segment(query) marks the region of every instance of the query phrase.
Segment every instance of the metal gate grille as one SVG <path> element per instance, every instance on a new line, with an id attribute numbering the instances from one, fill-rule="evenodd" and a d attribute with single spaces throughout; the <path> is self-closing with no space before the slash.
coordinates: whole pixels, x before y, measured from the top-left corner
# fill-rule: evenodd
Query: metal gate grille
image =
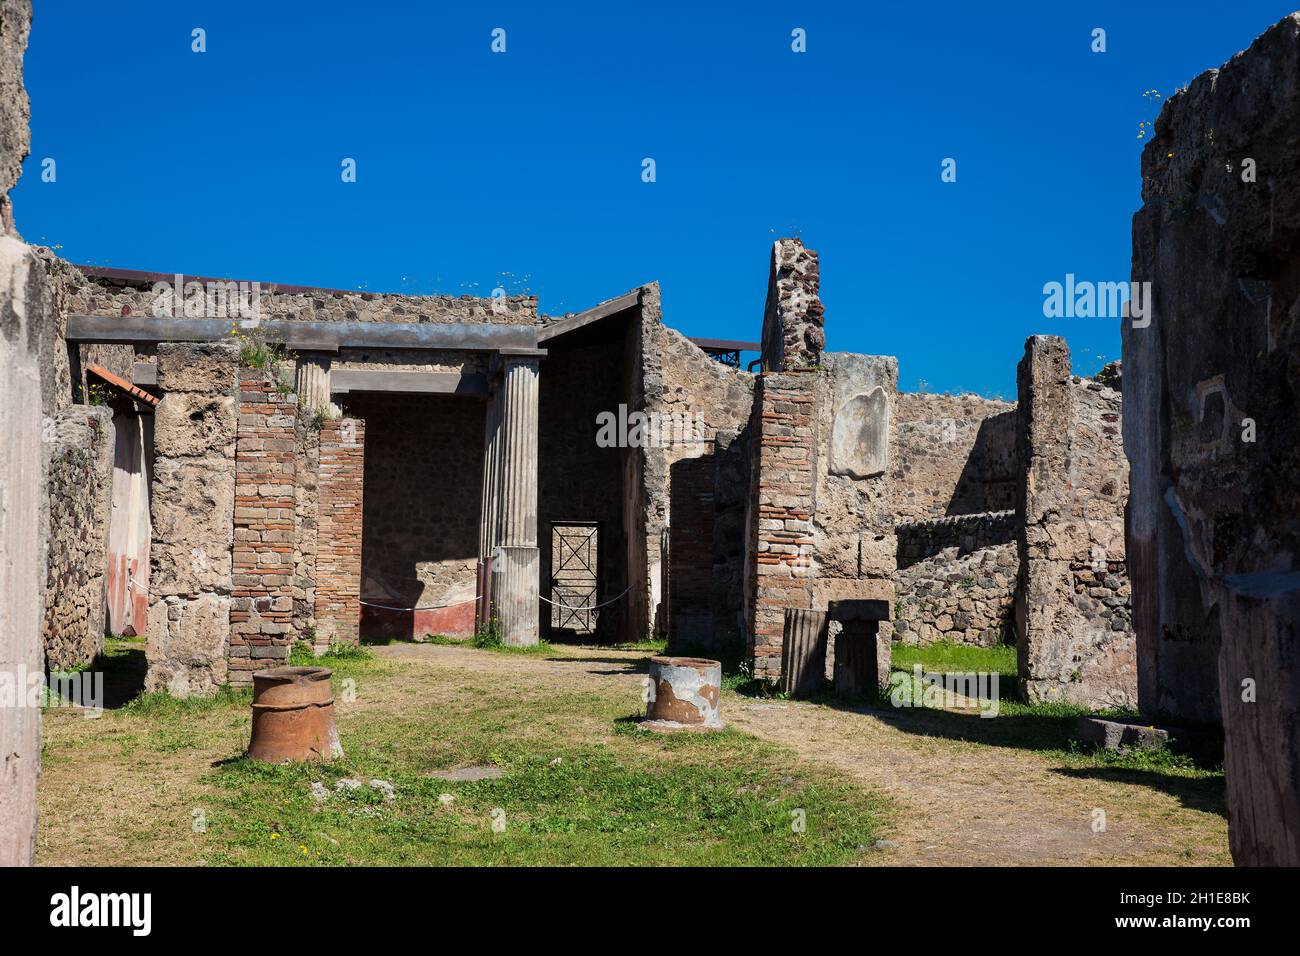
<path id="1" fill-rule="evenodd" d="M 551 590 L 552 594 L 551 627 L 582 633 L 591 633 L 596 629 L 597 612 L 593 610 L 580 610 L 598 604 L 598 548 L 597 527 L 593 525 L 552 525 Z"/>

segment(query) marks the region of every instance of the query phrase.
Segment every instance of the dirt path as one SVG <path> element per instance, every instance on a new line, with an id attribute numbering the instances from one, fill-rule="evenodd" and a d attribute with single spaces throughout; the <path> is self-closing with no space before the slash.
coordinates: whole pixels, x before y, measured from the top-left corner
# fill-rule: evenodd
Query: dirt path
<path id="1" fill-rule="evenodd" d="M 862 856 L 869 863 L 890 865 L 1145 864 L 1229 864 L 1220 780 L 1190 780 L 1164 774 L 1095 766 L 1084 760 L 1035 751 L 1033 718 L 1001 717 L 991 720 L 920 710 L 846 710 L 805 702 L 766 701 L 727 692 L 722 699 L 723 717 L 733 727 L 792 749 L 806 763 L 832 769 L 893 803 L 885 824 L 888 848 Z M 130 865 L 197 861 L 207 854 L 203 838 L 190 830 L 192 808 L 206 806 L 216 784 L 206 778 L 217 763 L 241 752 L 248 739 L 248 713 L 219 708 L 159 723 L 137 719 L 86 720 L 70 710 L 51 711 L 45 718 L 38 861 L 48 865 L 117 861 Z M 632 714 L 639 711 L 647 653 L 565 645 L 552 657 L 500 654 L 452 646 L 400 645 L 374 649 L 377 657 L 394 665 L 362 679 L 359 699 L 339 705 L 341 727 L 365 715 L 405 715 L 414 707 L 534 706 L 559 694 L 589 694 L 614 706 L 584 710 L 563 723 L 563 734 L 584 741 L 608 732 L 608 713 Z M 1106 831 L 1093 833 L 1094 810 L 1106 811 Z M 538 726 L 541 737 L 554 733 L 555 727 Z"/>
<path id="2" fill-rule="evenodd" d="M 915 711 L 844 710 L 807 702 L 763 701 L 727 693 L 722 706 L 729 725 L 793 749 L 806 760 L 835 768 L 868 788 L 891 797 L 898 809 L 889 822 L 891 848 L 870 858 L 883 865 L 1023 865 L 1028 864 L 1229 865 L 1226 824 L 1214 784 L 1158 774 L 1088 766 L 1008 744 L 998 745 L 957 739 L 929 715 Z M 639 694 L 645 653 L 585 647 L 563 647 L 558 658 L 493 654 L 448 646 L 408 645 L 378 649 L 380 657 L 508 675 L 513 683 L 545 682 L 546 686 L 587 687 L 601 694 Z M 1094 832 L 1097 810 L 1105 813 L 1105 831 Z"/>

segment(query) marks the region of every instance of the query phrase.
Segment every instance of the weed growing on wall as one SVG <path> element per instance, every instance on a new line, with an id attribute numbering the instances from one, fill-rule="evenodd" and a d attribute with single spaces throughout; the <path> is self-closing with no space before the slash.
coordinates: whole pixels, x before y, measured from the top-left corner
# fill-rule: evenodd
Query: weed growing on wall
<path id="1" fill-rule="evenodd" d="M 240 363 L 243 367 L 270 371 L 274 372 L 277 366 L 287 361 L 287 355 L 282 345 L 268 342 L 264 331 L 260 328 L 241 330 L 236 323 L 231 324 L 231 334 L 240 347 Z"/>

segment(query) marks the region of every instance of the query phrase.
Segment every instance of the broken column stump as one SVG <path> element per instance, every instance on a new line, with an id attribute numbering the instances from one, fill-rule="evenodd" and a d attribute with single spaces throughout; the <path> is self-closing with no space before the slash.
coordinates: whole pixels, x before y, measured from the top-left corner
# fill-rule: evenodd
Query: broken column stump
<path id="1" fill-rule="evenodd" d="M 784 626 L 780 691 L 794 697 L 806 697 L 820 692 L 824 688 L 827 629 L 827 612 L 821 610 L 788 608 L 784 612 Z"/>
<path id="2" fill-rule="evenodd" d="M 248 754 L 254 760 L 271 763 L 306 761 L 326 761 L 342 757 L 343 753 L 335 721 L 330 669 L 321 667 L 281 667 L 253 673 L 254 688 L 252 730 Z"/>
<path id="3" fill-rule="evenodd" d="M 890 667 L 890 636 L 881 633 L 879 623 L 889 619 L 889 602 L 882 600 L 858 599 L 829 602 L 828 618 L 841 623 L 842 629 L 835 642 L 833 688 L 837 697 L 854 697 L 878 693 L 888 682 Z"/>
<path id="4" fill-rule="evenodd" d="M 709 731 L 722 729 L 719 703 L 721 679 L 721 662 L 700 658 L 656 656 L 649 660 L 649 695 L 646 718 L 640 725 L 653 730 L 671 731 L 680 730 Z"/>

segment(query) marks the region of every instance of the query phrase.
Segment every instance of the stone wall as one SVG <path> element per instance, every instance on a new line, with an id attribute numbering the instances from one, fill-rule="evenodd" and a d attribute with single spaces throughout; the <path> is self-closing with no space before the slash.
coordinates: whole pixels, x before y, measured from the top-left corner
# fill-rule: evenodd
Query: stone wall
<path id="1" fill-rule="evenodd" d="M 363 619 L 367 633 L 419 638 L 431 633 L 464 636 L 473 632 L 480 525 L 484 423 L 484 402 L 464 396 L 373 393 L 348 397 L 347 411 L 366 421 L 362 583 Z"/>
<path id="2" fill-rule="evenodd" d="M 725 646 L 738 650 L 741 645 L 741 632 L 733 627 L 716 634 L 714 628 L 715 603 L 740 604 L 740 591 L 715 595 L 713 571 L 716 510 L 720 501 L 725 508 L 726 494 L 717 495 L 718 463 L 715 442 L 719 430 L 734 431 L 748 424 L 754 400 L 754 376 L 714 360 L 677 331 L 659 324 L 652 335 L 660 355 L 662 388 L 651 408 L 667 422 L 695 425 L 661 450 L 668 476 L 666 519 L 670 531 L 664 590 L 667 598 L 666 635 L 674 648 L 718 652 Z M 723 573 L 717 583 L 729 587 L 740 583 Z"/>
<path id="3" fill-rule="evenodd" d="M 1016 514 L 1013 510 L 989 513 L 965 514 L 927 520 L 896 524 L 898 565 L 901 569 L 954 548 L 964 554 L 986 548 L 1014 543 L 1016 534 Z"/>
<path id="4" fill-rule="evenodd" d="M 1142 706 L 1152 711 L 1204 717 L 1216 682 L 1223 721 L 1231 850 L 1238 865 L 1300 865 L 1300 669 L 1296 648 L 1300 610 L 1300 397 L 1300 182 L 1296 130 L 1300 128 L 1300 14 L 1291 14 L 1218 70 L 1204 73 L 1167 101 L 1142 157 L 1143 207 L 1134 218 L 1132 280 L 1153 283 L 1154 311 L 1147 322 L 1124 324 L 1125 443 L 1132 465 L 1129 541 L 1134 559 L 1134 595 L 1142 664 Z"/>
<path id="5" fill-rule="evenodd" d="M 319 459 L 315 619 L 317 640 L 322 645 L 359 643 L 361 616 L 360 593 L 362 566 L 365 422 L 352 418 L 327 420 L 322 427 L 319 440 Z"/>
<path id="6" fill-rule="evenodd" d="M 104 646 L 106 603 L 107 543 L 113 476 L 114 431 L 109 407 L 70 406 L 54 414 L 45 424 L 49 526 L 46 595 L 42 633 L 48 670 L 66 670 L 90 663 Z"/>
<path id="7" fill-rule="evenodd" d="M 251 684 L 253 671 L 286 663 L 296 633 L 294 625 L 296 466 L 297 403 L 279 393 L 269 376 L 244 368 L 240 385 L 240 412 L 236 443 L 232 586 L 230 611 L 229 680 L 232 684 Z"/>
<path id="8" fill-rule="evenodd" d="M 926 644 L 939 640 L 985 646 L 1014 641 L 1014 596 L 1020 570 L 1014 510 L 984 514 L 962 515 L 897 525 L 898 559 L 895 637 L 903 642 Z"/>
<path id="9" fill-rule="evenodd" d="M 513 295 L 496 298 L 471 296 L 415 295 L 306 287 L 259 281 L 262 320 L 343 322 L 535 324 L 538 320 L 536 296 Z M 174 284 L 174 275 L 149 273 L 139 277 L 124 277 L 120 271 L 82 268 L 88 283 L 73 292 L 67 304 L 68 313 L 113 316 L 154 314 L 156 304 L 165 310 L 173 304 L 169 299 L 160 300 L 153 287 L 156 280 Z M 200 314 L 187 314 L 183 297 L 176 309 L 177 317 L 203 318 Z M 198 279 L 194 276 L 183 276 L 186 282 Z"/>
<path id="10" fill-rule="evenodd" d="M 294 546 L 294 582 L 292 587 L 294 631 L 301 637 L 308 638 L 316 635 L 315 607 L 319 527 L 320 428 L 315 427 L 314 415 L 311 420 L 299 412 L 295 431 Z"/>
<path id="11" fill-rule="evenodd" d="M 1029 339 L 1018 373 L 1021 423 L 1018 455 L 1025 470 L 1017 505 L 1022 566 L 1016 601 L 1017 636 L 1022 690 L 1031 702 L 1061 700 L 1087 707 L 1133 707 L 1136 703 L 1136 647 L 1131 625 L 1123 532 L 1123 510 L 1128 494 L 1127 469 L 1120 438 L 1120 394 L 1098 383 L 1071 377 L 1069 348 L 1060 337 L 1034 336 Z"/>
<path id="12" fill-rule="evenodd" d="M 604 318 L 594 328 L 547 345 L 548 354 L 539 367 L 538 510 L 542 597 L 557 600 L 549 584 L 557 570 L 552 525 L 595 523 L 597 527 L 598 595 L 601 601 L 612 599 L 629 587 L 628 536 L 624 526 L 624 508 L 628 495 L 624 486 L 627 461 L 636 449 L 597 446 L 597 417 L 604 412 L 617 413 L 620 404 L 628 405 L 626 355 L 634 318 Z M 622 640 L 627 633 L 627 600 L 618 600 L 597 612 L 595 624 L 599 640 Z M 542 603 L 542 617 L 547 627 L 554 622 L 568 623 L 572 615 Z M 599 603 L 573 594 L 557 598 L 571 607 Z"/>
<path id="13" fill-rule="evenodd" d="M 718 471 L 713 454 L 716 432 L 746 427 L 754 402 L 754 376 L 714 360 L 680 333 L 662 324 L 657 284 L 642 288 L 642 306 L 635 353 L 629 355 L 637 365 L 630 379 L 629 411 L 641 409 L 665 422 L 698 421 L 697 440 L 664 442 L 656 446 L 643 445 L 630 456 L 628 482 L 639 490 L 628 497 L 635 502 L 636 516 L 632 525 L 640 532 L 633 547 L 644 546 L 640 554 L 629 554 L 629 566 L 635 579 L 639 565 L 645 568 L 644 604 L 636 592 L 628 606 L 635 622 L 645 613 L 646 631 L 661 633 L 678 647 L 734 640 L 739 637 L 730 629 L 724 637 L 712 633 L 713 601 L 698 591 L 695 579 L 712 577 L 713 558 L 701 549 L 674 561 L 663 553 L 673 535 L 699 534 L 713 540 L 713 503 L 695 495 L 678 492 L 676 502 L 690 505 L 681 525 L 673 532 L 673 475 L 692 472 L 692 483 Z M 676 606 L 676 619 L 670 619 L 670 593 L 676 586 L 686 592 Z M 643 394 L 644 405 L 635 398 Z"/>
<path id="14" fill-rule="evenodd" d="M 746 532 L 749 507 L 750 471 L 752 453 L 749 428 L 747 424 L 744 429 L 718 429 L 714 438 L 713 513 L 713 536 L 711 582 L 712 639 L 709 643 L 716 653 L 741 652 L 745 646 L 745 578 L 748 540 Z"/>
<path id="15" fill-rule="evenodd" d="M 824 352 L 815 378 L 816 454 L 814 531 L 816 540 L 817 570 L 811 607 L 824 608 L 830 601 L 860 599 L 893 601 L 897 546 L 895 538 L 890 457 L 891 424 L 897 381 L 897 361 L 893 357 Z"/>
<path id="16" fill-rule="evenodd" d="M 762 327 L 762 366 L 765 371 L 785 371 L 815 366 L 825 345 L 824 308 L 819 297 L 819 265 L 817 252 L 804 247 L 802 241 L 796 238 L 785 238 L 774 241 L 769 270 L 769 282 Z"/>
<path id="17" fill-rule="evenodd" d="M 165 344 L 158 346 L 158 385 L 164 395 L 155 412 L 153 483 L 151 493 L 152 532 L 146 690 L 166 690 L 179 697 L 212 692 L 227 681 L 230 630 L 236 439 L 239 423 L 238 350 L 230 343 L 198 344 Z"/>
<path id="18" fill-rule="evenodd" d="M 965 553 L 955 546 L 944 549 L 899 571 L 896 578 L 895 638 L 909 644 L 926 644 L 943 641 L 989 646 L 1014 641 L 1014 598 L 1019 569 L 1017 549 L 1014 541 Z"/>
<path id="19" fill-rule="evenodd" d="M 1016 404 L 970 394 L 957 396 L 922 393 L 900 393 L 896 396 L 891 471 L 895 515 L 900 522 L 915 522 L 948 515 L 1001 511 L 1014 508 L 1019 471 L 1016 455 Z"/>

